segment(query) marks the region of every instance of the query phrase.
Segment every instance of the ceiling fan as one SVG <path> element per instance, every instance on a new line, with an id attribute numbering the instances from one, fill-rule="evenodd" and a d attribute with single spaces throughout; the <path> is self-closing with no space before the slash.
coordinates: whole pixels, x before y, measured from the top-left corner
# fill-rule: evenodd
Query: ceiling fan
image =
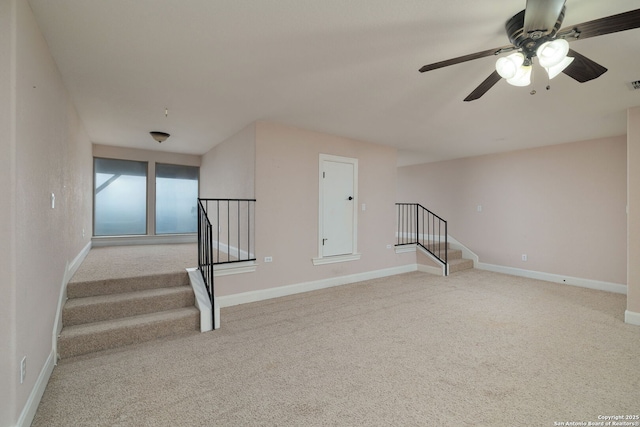
<path id="1" fill-rule="evenodd" d="M 496 70 L 463 100 L 472 101 L 480 98 L 499 81 L 504 77 L 511 85 L 522 86 L 530 85 L 533 61 L 536 56 L 540 65 L 547 70 L 550 79 L 561 72 L 581 83 L 595 79 L 607 71 L 605 67 L 569 48 L 567 42 L 633 29 L 640 27 L 640 9 L 633 10 L 560 29 L 566 12 L 565 0 L 527 0 L 525 9 L 508 20 L 504 26 L 511 44 L 496 48 L 426 65 L 418 69 L 421 73 L 476 59 L 509 52 L 514 52 L 507 56 L 499 58 L 496 64 Z"/>

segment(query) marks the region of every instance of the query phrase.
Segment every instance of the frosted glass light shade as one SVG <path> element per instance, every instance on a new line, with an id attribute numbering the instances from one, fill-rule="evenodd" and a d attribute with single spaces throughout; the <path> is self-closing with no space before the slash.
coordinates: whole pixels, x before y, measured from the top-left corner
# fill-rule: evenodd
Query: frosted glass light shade
<path id="1" fill-rule="evenodd" d="M 569 43 L 563 39 L 558 39 L 548 42 L 546 42 L 539 46 L 536 52 L 540 65 L 545 68 L 549 68 L 558 65 L 565 59 L 569 49 Z"/>
<path id="2" fill-rule="evenodd" d="M 532 65 L 525 66 L 523 65 L 519 67 L 519 68 L 516 74 L 513 78 L 507 79 L 508 83 L 515 86 L 527 86 L 531 83 Z"/>
<path id="3" fill-rule="evenodd" d="M 565 57 L 559 64 L 546 68 L 547 72 L 549 76 L 549 79 L 552 79 L 562 72 L 567 67 L 573 62 L 574 58 L 572 57 Z"/>
<path id="4" fill-rule="evenodd" d="M 524 56 L 521 52 L 517 52 L 505 57 L 499 58 L 496 62 L 496 70 L 501 77 L 507 79 L 512 79 L 517 75 L 519 68 L 523 65 L 524 61 Z"/>

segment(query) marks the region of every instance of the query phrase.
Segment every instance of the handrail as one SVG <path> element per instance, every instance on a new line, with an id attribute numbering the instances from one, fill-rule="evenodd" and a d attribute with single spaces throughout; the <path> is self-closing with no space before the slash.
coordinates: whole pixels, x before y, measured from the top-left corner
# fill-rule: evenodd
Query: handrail
<path id="1" fill-rule="evenodd" d="M 255 261 L 254 223 L 255 219 L 255 199 L 200 198 L 203 209 L 212 224 L 213 238 L 212 256 L 214 264 L 224 264 L 251 261 Z"/>
<path id="2" fill-rule="evenodd" d="M 255 199 L 224 199 L 198 198 L 198 265 L 214 311 L 214 265 L 240 262 L 255 261 L 255 243 L 254 232 L 255 210 Z"/>
<path id="3" fill-rule="evenodd" d="M 435 257 L 440 262 L 445 266 L 445 275 L 448 275 L 448 236 L 447 221 L 418 203 L 396 203 L 397 209 L 397 223 L 398 225 L 396 246 L 409 245 L 418 245 Z"/>
<path id="4" fill-rule="evenodd" d="M 212 225 L 208 218 L 202 202 L 198 199 L 198 267 L 203 279 L 211 304 L 213 329 L 215 329 L 214 286 L 214 264 L 212 256 L 212 249 L 213 245 L 212 236 Z"/>

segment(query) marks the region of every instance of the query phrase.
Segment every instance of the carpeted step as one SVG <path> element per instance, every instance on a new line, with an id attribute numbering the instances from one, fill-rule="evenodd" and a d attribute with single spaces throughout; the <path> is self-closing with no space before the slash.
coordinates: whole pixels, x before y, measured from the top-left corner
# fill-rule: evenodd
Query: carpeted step
<path id="1" fill-rule="evenodd" d="M 437 253 L 438 250 L 443 251 L 447 248 L 451 247 L 449 242 L 445 243 L 443 240 L 442 242 L 429 242 L 423 245 L 426 247 L 426 248 L 433 252 Z"/>
<path id="2" fill-rule="evenodd" d="M 199 330 L 199 323 L 200 317 L 198 309 L 194 307 L 189 307 L 148 314 L 146 314 L 114 320 L 105 321 L 73 326 L 64 327 L 58 339 L 58 354 L 60 358 L 66 358 L 128 345 L 171 335 L 190 332 Z"/>
<path id="3" fill-rule="evenodd" d="M 464 259 L 460 258 L 462 259 L 457 259 L 449 260 L 449 272 L 450 274 L 456 272 L 467 269 L 469 269 L 473 268 L 474 264 L 473 265 L 473 260 L 469 259 Z"/>
<path id="4" fill-rule="evenodd" d="M 134 292 L 69 299 L 64 306 L 62 314 L 62 320 L 65 327 L 76 325 L 151 313 L 185 307 L 194 306 L 195 300 L 193 289 L 188 286 L 174 286 L 166 288 L 152 289 Z"/>
<path id="5" fill-rule="evenodd" d="M 447 251 L 446 249 L 447 259 L 448 261 L 462 258 L 462 250 L 456 249 L 448 249 Z M 439 256 L 443 258 L 444 260 L 445 252 L 444 248 L 438 252 L 437 247 L 434 251 L 432 248 L 432 252 L 435 256 Z"/>
<path id="6" fill-rule="evenodd" d="M 454 249 L 451 249 L 447 250 L 447 260 L 449 263 L 454 260 L 462 259 L 462 250 Z"/>
<path id="7" fill-rule="evenodd" d="M 187 271 L 178 271 L 180 272 L 166 273 L 134 277 L 114 278 L 101 280 L 87 281 L 70 281 L 67 286 L 67 294 L 68 298 L 76 298 L 132 292 L 158 288 L 190 285 Z"/>

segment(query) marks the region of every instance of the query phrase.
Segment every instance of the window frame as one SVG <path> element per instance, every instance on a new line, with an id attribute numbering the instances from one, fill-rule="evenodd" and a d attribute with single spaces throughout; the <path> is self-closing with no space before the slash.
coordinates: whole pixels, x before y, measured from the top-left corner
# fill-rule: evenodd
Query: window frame
<path id="1" fill-rule="evenodd" d="M 93 165 L 92 208 L 92 237 L 101 238 L 127 237 L 134 236 L 142 236 L 149 235 L 149 223 L 148 219 L 149 215 L 149 207 L 148 203 L 149 197 L 149 162 L 142 160 L 125 159 L 94 156 L 93 159 Z M 97 194 L 96 181 L 97 176 L 96 167 L 97 160 L 117 161 L 122 162 L 129 162 L 143 164 L 145 165 L 145 198 L 147 202 L 145 206 L 145 215 L 144 219 L 145 223 L 145 234 L 99 234 L 101 235 L 96 234 L 96 198 Z"/>
<path id="2" fill-rule="evenodd" d="M 200 197 L 200 163 L 194 164 L 190 162 L 182 163 L 166 161 L 168 159 L 139 158 L 143 156 L 135 155 L 129 158 L 126 156 L 120 156 L 100 155 L 94 152 L 93 159 L 92 218 L 92 238 L 95 244 L 100 245 L 117 244 L 124 241 L 143 243 L 149 239 L 170 243 L 174 242 L 178 243 L 196 241 L 197 236 L 197 232 L 181 233 L 168 233 L 156 234 L 156 164 L 190 167 L 197 168 L 198 184 L 197 197 Z M 130 161 L 146 164 L 146 227 L 145 234 L 95 235 L 95 229 L 96 175 L 96 159 L 101 159 L 119 161 Z"/>
<path id="3" fill-rule="evenodd" d="M 158 199 L 157 194 L 157 182 L 158 176 L 157 169 L 158 165 L 171 166 L 186 168 L 192 168 L 196 170 L 197 184 L 196 197 L 199 197 L 200 191 L 200 166 L 185 165 L 173 163 L 159 162 L 154 162 L 154 183 L 153 212 L 154 221 L 153 222 L 153 235 L 160 236 L 183 235 L 193 235 L 197 233 L 197 229 L 193 232 L 162 233 L 158 233 L 158 226 L 157 221 L 158 217 L 157 208 Z M 148 197 L 148 203 L 152 203 L 151 202 Z M 197 200 L 196 202 L 196 210 L 197 208 Z M 197 225 L 197 217 L 196 219 L 196 227 Z"/>

